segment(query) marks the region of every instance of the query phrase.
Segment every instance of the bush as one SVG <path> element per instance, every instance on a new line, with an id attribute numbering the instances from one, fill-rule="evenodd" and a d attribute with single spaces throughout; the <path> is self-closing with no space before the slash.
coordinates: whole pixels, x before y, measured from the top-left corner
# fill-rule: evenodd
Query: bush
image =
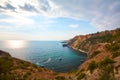
<path id="1" fill-rule="evenodd" d="M 84 68 L 79 71 L 82 72 L 86 70 Z"/>
<path id="2" fill-rule="evenodd" d="M 58 76 L 54 78 L 57 80 L 65 80 L 65 77 L 63 76 Z"/>
<path id="3" fill-rule="evenodd" d="M 112 44 L 107 44 L 106 46 L 107 50 L 111 51 L 112 52 L 118 51 L 120 49 L 120 45 L 119 47 L 118 43 L 114 43 Z"/>
<path id="4" fill-rule="evenodd" d="M 12 59 L 9 57 L 1 57 L 0 60 L 0 74 L 3 73 L 7 73 L 11 70 L 12 64 Z"/>
<path id="5" fill-rule="evenodd" d="M 120 52 L 113 52 L 112 54 L 112 58 L 116 58 L 116 57 L 120 56 Z"/>
<path id="6" fill-rule="evenodd" d="M 80 73 L 78 77 L 77 76 L 77 80 L 80 80 L 84 78 L 85 77 L 85 73 Z"/>
<path id="7" fill-rule="evenodd" d="M 15 80 L 13 75 L 12 75 L 9 73 L 4 73 L 6 74 L 3 73 L 1 74 L 0 75 L 0 80 Z"/>
<path id="8" fill-rule="evenodd" d="M 25 78 L 31 75 L 31 73 L 30 72 L 26 72 L 23 77 Z"/>
<path id="9" fill-rule="evenodd" d="M 92 55 L 91 54 L 90 58 L 96 57 L 95 56 L 101 52 L 102 51 L 97 50 L 95 51 L 94 51 Z"/>
<path id="10" fill-rule="evenodd" d="M 27 62 L 21 61 L 20 61 L 17 67 L 17 68 L 26 69 L 29 65 Z"/>
<path id="11" fill-rule="evenodd" d="M 85 69 L 83 68 L 81 69 L 80 70 L 80 71 L 76 73 L 76 77 L 77 76 L 81 73 L 85 71 Z"/>
<path id="12" fill-rule="evenodd" d="M 114 80 L 114 75 L 113 77 L 114 72 L 114 68 L 113 63 L 114 63 L 116 62 L 111 59 L 107 57 L 106 58 L 99 62 L 98 64 L 100 71 L 100 75 L 99 80 Z"/>
<path id="13" fill-rule="evenodd" d="M 91 74 L 92 74 L 95 68 L 96 70 L 97 66 L 97 65 L 95 61 L 91 61 L 88 66 L 88 71 L 89 69 Z"/>
<path id="14" fill-rule="evenodd" d="M 99 62 L 98 64 L 99 68 L 107 66 L 107 65 L 115 63 L 115 61 L 107 57 L 106 58 Z"/>
<path id="15" fill-rule="evenodd" d="M 114 69 L 113 65 L 108 65 L 103 67 L 102 66 L 99 78 L 99 80 L 114 80 L 114 75 L 113 77 L 114 73 Z"/>

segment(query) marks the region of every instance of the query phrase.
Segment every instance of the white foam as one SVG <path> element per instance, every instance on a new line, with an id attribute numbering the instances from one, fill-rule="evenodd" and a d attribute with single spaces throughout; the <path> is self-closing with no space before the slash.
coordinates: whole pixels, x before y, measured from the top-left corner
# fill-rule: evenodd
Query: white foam
<path id="1" fill-rule="evenodd" d="M 36 62 L 37 65 L 39 65 L 39 62 Z"/>
<path id="2" fill-rule="evenodd" d="M 51 58 L 47 58 L 49 59 L 44 63 L 47 63 L 51 61 Z"/>

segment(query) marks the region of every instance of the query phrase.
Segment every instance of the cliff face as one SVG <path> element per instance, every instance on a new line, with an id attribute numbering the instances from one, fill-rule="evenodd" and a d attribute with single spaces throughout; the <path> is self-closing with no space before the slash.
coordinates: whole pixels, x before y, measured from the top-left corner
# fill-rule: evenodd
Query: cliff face
<path id="1" fill-rule="evenodd" d="M 88 58 L 80 67 L 78 71 L 77 72 L 77 76 L 75 77 L 82 78 L 84 80 L 119 80 L 120 78 L 120 29 L 117 29 L 115 30 L 108 31 L 98 32 L 94 34 L 90 34 L 81 36 L 82 35 L 78 36 L 77 36 L 70 40 L 68 45 L 72 48 L 78 50 L 82 50 L 86 52 L 87 52 Z"/>

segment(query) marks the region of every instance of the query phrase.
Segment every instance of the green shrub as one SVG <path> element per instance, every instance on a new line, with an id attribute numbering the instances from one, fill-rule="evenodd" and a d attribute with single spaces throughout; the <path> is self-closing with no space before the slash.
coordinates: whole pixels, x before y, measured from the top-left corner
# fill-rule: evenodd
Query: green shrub
<path id="1" fill-rule="evenodd" d="M 80 80 L 84 78 L 85 77 L 85 73 L 80 73 L 78 77 L 77 76 L 77 80 Z"/>
<path id="2" fill-rule="evenodd" d="M 31 73 L 30 72 L 26 72 L 23 77 L 25 78 L 31 75 Z"/>
<path id="3" fill-rule="evenodd" d="M 92 74 L 95 68 L 96 70 L 97 66 L 97 65 L 95 61 L 91 61 L 88 66 L 88 71 L 89 69 L 91 74 Z"/>
<path id="4" fill-rule="evenodd" d="M 114 73 L 114 69 L 113 65 L 108 65 L 103 67 L 99 70 L 101 70 L 99 74 L 100 74 L 99 79 L 100 80 L 114 80 L 114 75 L 113 77 Z"/>
<path id="5" fill-rule="evenodd" d="M 57 80 L 65 80 L 65 77 L 63 76 L 58 76 L 54 78 Z"/>
<path id="6" fill-rule="evenodd" d="M 12 75 L 9 73 L 3 73 L 1 74 L 0 75 L 0 80 L 15 80 L 13 75 Z"/>
<path id="7" fill-rule="evenodd" d="M 80 72 L 81 73 L 85 71 L 85 69 L 83 68 L 81 69 L 80 70 L 80 71 L 76 73 L 76 76 L 78 76 Z"/>
<path id="8" fill-rule="evenodd" d="M 74 73 L 78 72 L 77 71 L 77 69 L 73 69 L 69 72 Z"/>
<path id="9" fill-rule="evenodd" d="M 12 59 L 9 57 L 1 57 L 0 60 L 0 74 L 3 73 L 7 73 L 11 70 L 12 64 Z"/>
<path id="10" fill-rule="evenodd" d="M 79 71 L 82 72 L 86 70 L 84 68 Z"/>
<path id="11" fill-rule="evenodd" d="M 99 62 L 98 64 L 99 68 L 106 66 L 110 64 L 116 63 L 115 62 L 115 61 L 107 57 L 106 58 Z"/>
<path id="12" fill-rule="evenodd" d="M 120 56 L 120 52 L 113 52 L 112 54 L 112 58 L 116 58 L 116 57 Z"/>
<path id="13" fill-rule="evenodd" d="M 108 50 L 112 52 L 118 51 L 120 48 L 119 44 L 118 43 L 115 43 L 111 44 L 107 44 L 106 46 L 107 50 Z"/>
<path id="14" fill-rule="evenodd" d="M 95 51 L 94 51 L 92 55 L 91 54 L 90 58 L 96 57 L 95 56 L 101 52 L 102 51 L 97 50 Z"/>
<path id="15" fill-rule="evenodd" d="M 115 61 L 107 57 L 106 58 L 99 62 L 98 65 L 98 66 L 100 70 L 100 75 L 99 80 L 114 80 L 114 75 L 113 77 L 114 72 L 114 68 L 113 63 L 115 63 Z"/>
<path id="16" fill-rule="evenodd" d="M 20 61 L 17 66 L 17 68 L 25 69 L 29 66 L 30 66 L 27 62 L 21 61 Z"/>
<path id="17" fill-rule="evenodd" d="M 115 67 L 116 73 L 117 75 L 119 72 L 120 64 Z"/>

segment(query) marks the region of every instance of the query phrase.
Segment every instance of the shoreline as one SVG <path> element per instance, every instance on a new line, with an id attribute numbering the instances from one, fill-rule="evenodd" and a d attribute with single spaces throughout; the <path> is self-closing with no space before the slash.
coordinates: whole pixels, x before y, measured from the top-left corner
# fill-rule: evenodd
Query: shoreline
<path id="1" fill-rule="evenodd" d="M 85 50 L 78 49 L 71 46 L 67 46 L 72 49 L 83 53 L 84 54 L 88 55 L 88 52 L 84 51 Z"/>

